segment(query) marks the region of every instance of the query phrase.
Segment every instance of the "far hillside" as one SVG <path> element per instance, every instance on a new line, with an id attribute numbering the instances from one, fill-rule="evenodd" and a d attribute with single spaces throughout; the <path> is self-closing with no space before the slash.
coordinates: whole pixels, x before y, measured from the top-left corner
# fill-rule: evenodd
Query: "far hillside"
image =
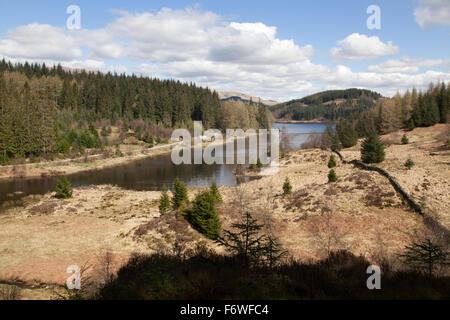
<path id="1" fill-rule="evenodd" d="M 316 120 L 323 121 L 333 121 L 342 118 L 347 118 L 353 115 L 358 114 L 375 107 L 377 102 L 383 99 L 382 95 L 373 91 L 353 88 L 345 90 L 335 90 L 322 92 L 300 99 L 293 100 L 288 102 L 279 104 L 271 107 L 270 108 L 276 119 L 281 120 L 306 121 Z"/>
<path id="2" fill-rule="evenodd" d="M 265 100 L 258 97 L 253 96 L 246 94 L 234 92 L 219 92 L 219 97 L 222 102 L 226 102 L 231 101 L 239 102 L 239 101 L 247 104 L 250 103 L 256 105 L 261 104 L 270 107 L 278 104 L 278 102 L 270 100 Z"/>

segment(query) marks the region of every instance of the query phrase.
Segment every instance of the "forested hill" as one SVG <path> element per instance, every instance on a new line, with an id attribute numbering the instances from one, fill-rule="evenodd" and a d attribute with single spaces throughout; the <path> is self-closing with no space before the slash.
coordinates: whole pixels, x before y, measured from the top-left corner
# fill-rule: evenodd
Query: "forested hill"
<path id="1" fill-rule="evenodd" d="M 346 118 L 354 114 L 361 113 L 369 109 L 373 108 L 382 97 L 380 94 L 369 90 L 359 89 L 349 89 L 345 90 L 335 90 L 322 92 L 300 99 L 293 100 L 288 102 L 276 105 L 270 108 L 276 119 L 293 120 L 314 120 L 319 119 L 325 121 L 332 120 L 336 120 L 340 118 Z"/>
<path id="2" fill-rule="evenodd" d="M 7 86 L 18 94 L 22 92 L 26 81 L 32 96 L 37 95 L 59 109 L 76 110 L 82 113 L 86 120 L 91 120 L 103 118 L 109 119 L 128 118 L 144 118 L 155 123 L 159 123 L 167 127 L 173 127 L 178 124 L 188 122 L 192 120 L 204 120 L 206 127 L 215 126 L 220 103 L 217 93 L 197 87 L 193 84 L 184 84 L 177 81 L 153 79 L 143 77 L 107 74 L 82 71 L 74 71 L 66 70 L 59 66 L 48 69 L 45 65 L 27 64 L 13 65 L 2 60 L 0 64 L 0 75 L 3 80 L 3 87 Z"/>
<path id="3" fill-rule="evenodd" d="M 152 143 L 163 131 L 167 140 L 167 129 L 176 128 L 192 128 L 193 121 L 202 119 L 204 128 L 215 128 L 222 129 L 224 116 L 221 102 L 217 93 L 206 88 L 171 80 L 162 80 L 143 77 L 120 75 L 107 73 L 66 70 L 59 66 L 49 68 L 44 65 L 32 64 L 12 64 L 3 60 L 0 65 L 0 163 L 10 163 L 10 159 L 53 154 L 84 153 L 85 149 L 100 148 L 104 147 L 98 133 L 116 126 L 122 138 L 130 130 L 136 131 L 138 140 Z M 259 123 L 262 127 L 267 122 L 260 120 Z M 116 141 L 117 146 L 122 141 Z"/>

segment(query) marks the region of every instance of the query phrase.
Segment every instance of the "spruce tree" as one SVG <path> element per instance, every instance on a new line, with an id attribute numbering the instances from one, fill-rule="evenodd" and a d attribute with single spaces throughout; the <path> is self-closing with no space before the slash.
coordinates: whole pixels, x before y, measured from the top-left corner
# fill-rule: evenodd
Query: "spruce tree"
<path id="1" fill-rule="evenodd" d="M 440 119 L 440 123 L 446 123 L 449 109 L 448 110 L 449 97 L 449 93 L 444 83 L 442 83 L 441 86 L 439 94 L 439 103 Z"/>
<path id="2" fill-rule="evenodd" d="M 336 167 L 337 165 L 336 159 L 334 155 L 331 155 L 328 163 L 328 168 L 330 168 L 331 169 Z"/>
<path id="3" fill-rule="evenodd" d="M 61 199 L 68 199 L 72 197 L 73 192 L 70 181 L 65 175 L 58 180 L 55 191 L 56 191 L 56 198 Z"/>
<path id="4" fill-rule="evenodd" d="M 405 145 L 409 144 L 409 139 L 406 134 L 404 136 L 403 134 L 402 140 L 403 141 L 401 141 L 403 145 Z"/>
<path id="5" fill-rule="evenodd" d="M 414 242 L 409 246 L 405 247 L 405 253 L 400 256 L 406 264 L 413 268 L 417 270 L 425 273 L 431 278 L 433 274 L 437 267 L 441 265 L 445 266 L 449 265 L 448 255 L 446 251 L 440 246 L 433 243 L 429 238 L 424 241 L 418 242 Z"/>
<path id="6" fill-rule="evenodd" d="M 272 269 L 278 263 L 282 260 L 284 256 L 288 254 L 288 252 L 282 249 L 281 245 L 278 241 L 273 235 L 269 234 L 266 239 L 263 243 L 263 256 L 267 266 Z"/>
<path id="7" fill-rule="evenodd" d="M 244 258 L 249 264 L 253 263 L 257 263 L 264 254 L 264 243 L 266 239 L 265 235 L 261 235 L 262 225 L 258 224 L 257 220 L 252 217 L 248 212 L 244 215 L 241 223 L 236 223 L 232 225 L 232 231 L 224 231 L 222 237 L 218 238 L 217 242 L 227 250 L 230 254 Z"/>
<path id="8" fill-rule="evenodd" d="M 223 199 L 217 186 L 217 184 L 216 180 L 213 180 L 210 190 L 211 193 L 216 200 L 216 203 L 223 203 Z"/>
<path id="9" fill-rule="evenodd" d="M 372 133 L 365 139 L 362 145 L 361 151 L 362 157 L 362 162 L 369 164 L 376 163 L 380 163 L 384 161 L 385 157 L 384 145 L 380 138 L 376 133 Z"/>
<path id="10" fill-rule="evenodd" d="M 187 188 L 184 182 L 176 178 L 175 182 L 174 183 L 174 188 L 173 192 L 172 205 L 173 210 L 178 210 L 189 202 L 187 191 Z"/>
<path id="11" fill-rule="evenodd" d="M 332 126 L 333 125 L 329 124 L 328 123 L 326 131 L 329 139 L 330 145 L 332 151 L 338 151 L 342 149 L 342 145 L 339 139 L 339 137 L 336 131 Z"/>
<path id="12" fill-rule="evenodd" d="M 168 194 L 168 190 L 166 186 L 164 185 L 163 187 L 159 205 L 159 211 L 161 215 L 163 215 L 167 213 L 170 209 L 171 208 L 170 201 Z"/>
<path id="13" fill-rule="evenodd" d="M 351 121 L 340 121 L 337 126 L 337 132 L 339 139 L 341 143 L 344 148 L 350 148 L 356 145 L 358 141 L 358 135 L 354 127 L 350 122 Z"/>
<path id="14" fill-rule="evenodd" d="M 286 179 L 283 186 L 283 194 L 286 195 L 290 195 L 292 192 L 292 186 L 290 182 L 289 178 L 286 178 Z"/>
<path id="15" fill-rule="evenodd" d="M 335 170 L 331 169 L 333 170 L 330 170 L 328 177 L 329 183 L 334 183 L 338 181 L 338 178 L 336 174 Z"/>
<path id="16" fill-rule="evenodd" d="M 198 195 L 195 199 L 193 203 L 192 209 L 186 211 L 186 218 L 194 228 L 206 237 L 210 239 L 215 240 L 220 236 L 221 228 L 221 224 L 218 213 L 216 207 L 216 198 L 210 191 L 205 191 Z"/>
<path id="17" fill-rule="evenodd" d="M 404 164 L 407 169 L 410 170 L 415 166 L 415 164 L 412 159 L 408 159 L 405 163 L 406 164 Z"/>

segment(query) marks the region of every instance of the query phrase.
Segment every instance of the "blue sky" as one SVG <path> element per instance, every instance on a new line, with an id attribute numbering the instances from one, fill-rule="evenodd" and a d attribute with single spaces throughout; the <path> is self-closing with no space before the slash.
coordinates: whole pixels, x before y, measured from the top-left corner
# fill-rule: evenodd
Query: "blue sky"
<path id="1" fill-rule="evenodd" d="M 324 89 L 355 87 L 374 89 L 386 95 L 392 95 L 413 86 L 424 88 L 431 81 L 450 81 L 450 0 L 421 0 L 373 1 L 357 0 L 335 1 L 248 1 L 145 1 L 137 0 L 89 1 L 17 0 L 0 2 L 0 56 L 15 61 L 30 61 L 56 63 L 74 67 L 131 73 L 190 81 L 222 91 L 238 91 L 281 101 L 306 95 Z M 81 30 L 68 30 L 66 26 L 67 15 L 66 10 L 69 5 L 78 5 L 81 10 Z M 377 5 L 381 10 L 381 30 L 368 30 L 366 23 L 369 16 L 365 10 L 371 5 Z"/>

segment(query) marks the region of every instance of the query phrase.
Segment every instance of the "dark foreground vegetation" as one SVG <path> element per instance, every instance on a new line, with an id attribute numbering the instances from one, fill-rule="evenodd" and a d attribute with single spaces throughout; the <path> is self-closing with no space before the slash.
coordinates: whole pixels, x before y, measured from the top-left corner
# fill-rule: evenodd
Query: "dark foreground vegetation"
<path id="1" fill-rule="evenodd" d="M 330 251 L 325 259 L 318 261 L 306 261 L 294 260 L 282 247 L 271 231 L 271 225 L 266 223 L 262 225 L 248 212 L 244 210 L 239 223 L 233 224 L 230 230 L 220 231 L 220 226 L 216 226 L 216 220 L 204 218 L 212 216 L 205 211 L 214 211 L 215 204 L 221 200 L 213 185 L 209 192 L 201 193 L 195 201 L 197 203 L 192 210 L 201 224 L 193 226 L 205 236 L 213 239 L 226 250 L 227 255 L 219 254 L 201 242 L 195 247 L 187 247 L 181 243 L 176 243 L 173 248 L 167 252 L 150 255 L 135 255 L 119 271 L 116 277 L 108 277 L 108 281 L 102 285 L 95 295 L 96 299 L 109 300 L 251 300 L 264 299 L 268 300 L 329 299 L 450 299 L 450 277 L 448 277 L 448 257 L 447 246 L 436 240 L 417 241 L 406 247 L 403 253 L 395 259 L 403 265 L 394 269 L 391 262 L 385 258 L 381 258 L 381 290 L 368 290 L 368 280 L 372 273 L 367 268 L 373 264 L 362 256 L 357 256 L 347 251 Z M 184 215 L 187 220 L 192 223 L 192 219 Z"/>
<path id="2" fill-rule="evenodd" d="M 135 256 L 120 270 L 116 279 L 106 284 L 99 292 L 98 298 L 107 300 L 126 299 L 168 300 L 191 299 L 197 300 L 224 299 L 250 300 L 255 299 L 446 299 L 450 298 L 450 277 L 428 276 L 417 271 L 390 271 L 388 265 L 384 266 L 381 281 L 381 290 L 368 290 L 366 283 L 370 275 L 366 273 L 370 263 L 363 257 L 357 257 L 347 251 L 332 252 L 327 259 L 314 263 L 303 263 L 299 261 L 288 261 L 272 267 L 260 265 L 249 267 L 248 261 L 244 257 L 219 255 L 200 247 L 188 258 L 182 255 L 172 256 L 157 254 L 149 256 Z"/>

